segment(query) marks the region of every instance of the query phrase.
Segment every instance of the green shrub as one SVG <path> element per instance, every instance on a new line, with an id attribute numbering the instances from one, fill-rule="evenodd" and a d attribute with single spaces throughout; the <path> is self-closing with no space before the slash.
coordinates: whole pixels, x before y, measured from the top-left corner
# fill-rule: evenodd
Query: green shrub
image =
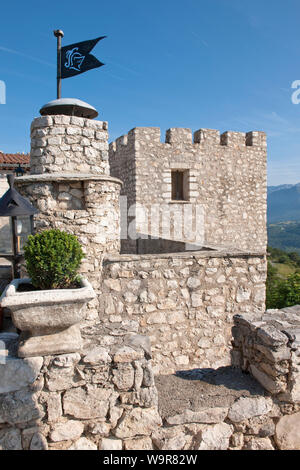
<path id="1" fill-rule="evenodd" d="M 278 276 L 278 269 L 271 265 L 270 261 L 268 264 L 268 273 L 266 287 L 266 309 L 278 308 L 282 308 L 295 305 L 300 304 L 300 274 L 296 272 L 296 273 L 289 275 L 285 280 Z"/>
<path id="2" fill-rule="evenodd" d="M 24 248 L 25 259 L 27 271 L 32 281 L 33 286 L 38 289 L 49 289 L 66 288 L 73 284 L 78 282 L 78 270 L 82 259 L 84 255 L 80 244 L 74 235 L 55 229 L 46 230 L 33 236 L 29 236 L 27 243 Z"/>
<path id="3" fill-rule="evenodd" d="M 285 299 L 286 299 L 285 303 L 287 306 L 291 306 L 300 304 L 300 274 L 296 273 L 291 275 L 287 278 L 285 285 Z"/>

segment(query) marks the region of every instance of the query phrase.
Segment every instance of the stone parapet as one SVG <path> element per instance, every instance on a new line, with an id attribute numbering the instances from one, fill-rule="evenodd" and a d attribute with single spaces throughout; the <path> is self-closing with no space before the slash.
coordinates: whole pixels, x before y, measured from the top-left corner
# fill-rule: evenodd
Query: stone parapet
<path id="1" fill-rule="evenodd" d="M 234 250 L 177 253 L 173 254 L 127 255 L 108 255 L 103 260 L 103 274 L 102 294 L 100 298 L 100 319 L 105 324 L 116 324 L 135 319 L 139 324 L 139 331 L 151 337 L 153 356 L 153 365 L 155 373 L 167 374 L 183 368 L 202 367 L 218 367 L 230 364 L 231 330 L 233 323 L 233 316 L 238 313 L 255 311 L 263 312 L 265 308 L 266 259 L 264 254 L 249 254 Z"/>
<path id="2" fill-rule="evenodd" d="M 300 403 L 300 305 L 279 310 L 269 310 L 265 313 L 260 315 L 251 313 L 234 316 L 233 341 L 234 348 L 232 353 L 234 362 L 236 365 L 249 372 L 274 396 L 281 401 L 292 403 Z"/>

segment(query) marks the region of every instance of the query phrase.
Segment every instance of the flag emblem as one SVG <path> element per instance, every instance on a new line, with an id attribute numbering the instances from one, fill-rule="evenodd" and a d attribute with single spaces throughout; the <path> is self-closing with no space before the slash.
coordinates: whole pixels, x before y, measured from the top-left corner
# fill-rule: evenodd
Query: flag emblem
<path id="1" fill-rule="evenodd" d="M 61 79 L 68 78 L 85 72 L 94 68 L 100 67 L 106 64 L 99 61 L 94 55 L 90 54 L 90 52 L 100 40 L 106 38 L 106 36 L 102 36 L 95 39 L 81 42 L 62 47 L 61 50 L 61 57 L 60 61 L 61 69 Z"/>
<path id="2" fill-rule="evenodd" d="M 80 71 L 80 68 L 85 57 L 78 52 L 78 48 L 74 48 L 72 49 L 67 51 L 66 54 L 67 62 L 65 63 L 65 67 L 69 69 L 74 69 L 72 70 Z"/>

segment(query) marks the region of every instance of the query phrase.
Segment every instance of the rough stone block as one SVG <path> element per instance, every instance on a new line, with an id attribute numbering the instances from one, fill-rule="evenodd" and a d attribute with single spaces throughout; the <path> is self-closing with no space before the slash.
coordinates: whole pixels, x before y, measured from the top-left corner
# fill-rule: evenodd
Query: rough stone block
<path id="1" fill-rule="evenodd" d="M 274 450 L 274 446 L 272 444 L 271 440 L 268 438 L 251 438 L 245 445 L 242 450 L 256 450 L 254 451 L 263 450 L 268 450 L 266 451 Z"/>
<path id="2" fill-rule="evenodd" d="M 100 449 L 103 450 L 108 450 L 117 451 L 122 450 L 122 440 L 118 439 L 108 438 L 104 438 L 101 440 Z"/>
<path id="3" fill-rule="evenodd" d="M 41 418 L 43 415 L 42 408 L 38 404 L 37 399 L 37 395 L 32 392 L 32 391 L 25 389 L 19 391 L 8 394 L 4 394 L 0 395 L 0 423 L 8 423 L 12 425 L 16 424 L 25 423 L 37 419 Z"/>
<path id="4" fill-rule="evenodd" d="M 85 419 L 104 418 L 107 413 L 109 405 L 109 400 L 112 395 L 112 390 L 106 389 L 89 387 L 88 389 L 78 388 L 73 389 L 66 392 L 63 398 L 63 405 L 64 413 L 72 416 L 78 419 Z"/>
<path id="5" fill-rule="evenodd" d="M 294 414 L 281 417 L 276 426 L 275 439 L 276 443 L 280 450 L 300 450 L 300 412 Z"/>
<path id="6" fill-rule="evenodd" d="M 142 359 L 144 355 L 142 351 L 138 351 L 133 349 L 128 346 L 123 346 L 121 347 L 120 347 L 114 352 L 113 357 L 113 361 L 116 363 L 122 363 L 131 362 L 137 360 Z"/>
<path id="7" fill-rule="evenodd" d="M 153 448 L 151 439 L 148 437 L 144 437 L 146 438 L 133 439 L 129 439 L 124 441 L 124 446 L 125 450 L 152 450 Z"/>
<path id="8" fill-rule="evenodd" d="M 288 342 L 288 338 L 285 334 L 278 331 L 278 329 L 271 325 L 266 325 L 266 326 L 258 328 L 257 331 L 257 335 L 258 337 L 264 344 L 269 345 L 273 347 L 278 347 L 286 345 Z"/>
<path id="9" fill-rule="evenodd" d="M 184 449 L 188 441 L 188 437 L 184 431 L 184 430 L 179 427 L 175 427 L 173 428 L 162 428 L 155 431 L 152 435 L 152 439 L 154 446 L 160 450 L 171 450 L 176 451 Z"/>
<path id="10" fill-rule="evenodd" d="M 48 446 L 47 439 L 42 434 L 37 432 L 33 435 L 30 443 L 29 450 L 48 450 Z"/>
<path id="11" fill-rule="evenodd" d="M 220 423 L 213 425 L 209 426 L 205 426 L 200 433 L 201 438 L 200 444 L 197 450 L 228 450 L 230 438 L 233 432 L 233 426 L 229 425 L 225 423 Z"/>
<path id="12" fill-rule="evenodd" d="M 250 370 L 252 374 L 262 386 L 272 394 L 277 394 L 286 390 L 286 382 L 279 378 L 275 379 L 266 374 L 260 370 L 255 366 L 251 364 L 250 366 Z"/>
<path id="13" fill-rule="evenodd" d="M 186 410 L 182 413 L 171 417 L 166 418 L 166 423 L 169 425 L 179 425 L 189 423 L 195 423 L 214 424 L 218 423 L 223 422 L 226 417 L 228 413 L 228 408 L 223 408 L 218 407 L 196 411 Z"/>
<path id="14" fill-rule="evenodd" d="M 117 438 L 130 438 L 141 435 L 147 436 L 153 431 L 157 429 L 162 423 L 161 419 L 156 408 L 149 408 L 145 409 L 139 408 L 134 408 L 131 410 L 127 410 L 118 425 L 114 432 Z"/>
<path id="15" fill-rule="evenodd" d="M 88 352 L 88 354 L 84 356 L 83 361 L 86 364 L 92 365 L 96 365 L 100 363 L 110 363 L 112 360 L 111 356 L 109 355 L 107 350 L 103 347 L 97 347 Z"/>
<path id="16" fill-rule="evenodd" d="M 83 432 L 85 426 L 80 421 L 68 420 L 69 421 L 53 424 L 52 430 L 50 434 L 50 439 L 54 442 L 62 441 L 67 440 L 71 440 L 79 438 Z"/>
<path id="17" fill-rule="evenodd" d="M 43 364 L 43 357 L 34 357 L 25 359 L 21 359 L 9 356 L 7 356 L 5 364 L 0 364 L 0 394 L 19 390 L 34 382 L 37 378 Z"/>
<path id="18" fill-rule="evenodd" d="M 133 387 L 134 383 L 135 375 L 134 370 L 131 364 L 126 363 L 124 364 L 120 363 L 116 369 L 113 369 L 113 376 L 112 380 L 115 385 L 118 389 L 119 390 L 129 390 Z"/>
<path id="19" fill-rule="evenodd" d="M 97 446 L 95 443 L 88 439 L 84 437 L 81 437 L 81 438 L 75 441 L 68 449 L 69 450 L 85 450 L 89 451 L 93 450 L 97 450 Z"/>
<path id="20" fill-rule="evenodd" d="M 8 429 L 0 430 L 0 450 L 5 450 L 7 451 L 12 450 L 16 451 L 17 450 L 22 450 L 21 433 L 19 429 L 9 428 Z"/>
<path id="21" fill-rule="evenodd" d="M 271 411 L 273 404 L 271 399 L 262 397 L 248 398 L 250 397 L 241 397 L 231 406 L 229 410 L 228 417 L 232 422 L 237 423 L 256 416 L 264 415 Z"/>

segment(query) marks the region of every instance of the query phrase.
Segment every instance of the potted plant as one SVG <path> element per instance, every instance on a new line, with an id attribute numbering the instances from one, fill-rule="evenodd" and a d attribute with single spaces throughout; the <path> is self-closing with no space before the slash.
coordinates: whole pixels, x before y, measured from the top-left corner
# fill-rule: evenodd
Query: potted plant
<path id="1" fill-rule="evenodd" d="M 1 298 L 1 307 L 6 307 L 10 309 L 14 325 L 22 332 L 19 343 L 18 356 L 22 357 L 68 353 L 80 350 L 82 345 L 82 341 L 78 323 L 84 318 L 84 305 L 94 298 L 96 294 L 89 282 L 77 273 L 84 255 L 80 244 L 74 235 L 55 229 L 50 229 L 29 237 L 24 249 L 25 263 L 29 278 L 14 279 L 5 290 Z"/>

